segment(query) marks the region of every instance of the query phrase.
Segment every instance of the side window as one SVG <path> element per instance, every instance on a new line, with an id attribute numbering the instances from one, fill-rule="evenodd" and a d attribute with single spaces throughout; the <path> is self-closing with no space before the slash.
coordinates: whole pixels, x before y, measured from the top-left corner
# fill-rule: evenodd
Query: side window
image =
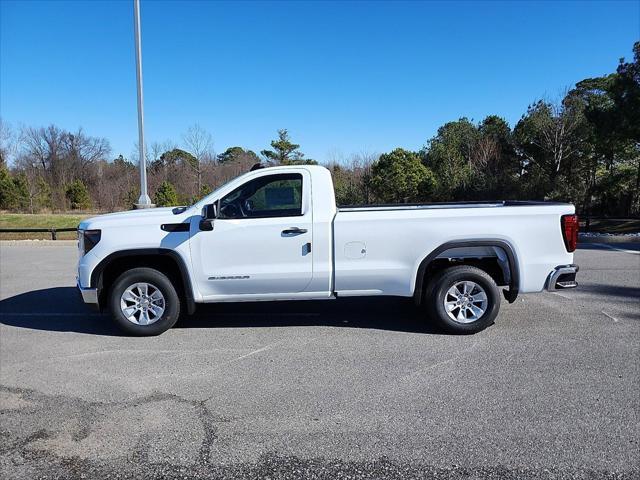
<path id="1" fill-rule="evenodd" d="M 220 200 L 219 218 L 226 219 L 253 218 L 297 216 L 302 215 L 302 186 L 303 182 L 301 174 L 276 174 L 257 178 L 242 185 Z"/>

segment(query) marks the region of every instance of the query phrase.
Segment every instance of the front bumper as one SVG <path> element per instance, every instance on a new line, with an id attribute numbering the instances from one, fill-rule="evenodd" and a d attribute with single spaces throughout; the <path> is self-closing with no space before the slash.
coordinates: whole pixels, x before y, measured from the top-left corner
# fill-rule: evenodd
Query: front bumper
<path id="1" fill-rule="evenodd" d="M 97 288 L 82 288 L 78 282 L 77 287 L 82 297 L 84 303 L 96 305 L 96 308 L 99 304 L 99 297 Z"/>
<path id="2" fill-rule="evenodd" d="M 578 286 L 576 279 L 576 275 L 579 270 L 579 266 L 574 264 L 566 265 L 557 266 L 549 276 L 546 287 L 547 291 L 552 291 L 562 289 L 574 288 Z"/>

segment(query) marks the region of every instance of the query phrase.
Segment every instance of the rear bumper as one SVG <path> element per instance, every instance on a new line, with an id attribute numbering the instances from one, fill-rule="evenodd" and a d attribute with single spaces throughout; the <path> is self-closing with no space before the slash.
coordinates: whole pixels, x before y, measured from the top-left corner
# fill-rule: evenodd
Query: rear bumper
<path id="1" fill-rule="evenodd" d="M 549 276 L 546 287 L 547 291 L 552 291 L 562 289 L 574 288 L 578 286 L 576 279 L 576 275 L 579 270 L 579 265 L 572 264 L 568 265 L 557 266 Z"/>
<path id="2" fill-rule="evenodd" d="M 84 303 L 91 304 L 98 307 L 99 303 L 99 297 L 97 288 L 85 288 L 81 287 L 78 282 L 77 287 L 80 293 Z"/>

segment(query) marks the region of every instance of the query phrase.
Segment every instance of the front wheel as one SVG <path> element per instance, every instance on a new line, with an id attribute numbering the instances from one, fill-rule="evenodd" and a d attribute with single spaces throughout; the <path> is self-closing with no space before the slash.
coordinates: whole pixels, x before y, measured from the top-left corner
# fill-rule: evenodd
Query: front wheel
<path id="1" fill-rule="evenodd" d="M 160 334 L 172 327 L 178 319 L 180 312 L 180 300 L 175 288 L 170 279 L 162 273 L 152 268 L 134 268 L 121 274 L 114 283 L 110 293 L 109 303 L 112 317 L 118 326 L 127 333 L 138 336 L 151 336 Z"/>
<path id="2" fill-rule="evenodd" d="M 431 318 L 445 329 L 454 333 L 474 333 L 482 330 L 493 323 L 499 311 L 500 305 L 500 292 L 493 279 L 484 271 L 476 267 L 465 265 L 461 265 L 448 268 L 441 271 L 429 282 L 426 292 L 427 307 Z"/>

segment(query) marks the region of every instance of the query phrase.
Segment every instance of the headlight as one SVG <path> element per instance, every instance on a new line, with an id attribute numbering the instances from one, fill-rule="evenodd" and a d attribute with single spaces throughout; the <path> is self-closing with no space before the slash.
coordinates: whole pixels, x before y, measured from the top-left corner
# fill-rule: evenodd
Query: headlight
<path id="1" fill-rule="evenodd" d="M 79 248 L 82 253 L 86 254 L 100 241 L 101 237 L 101 230 L 79 230 L 78 234 L 79 236 Z"/>

